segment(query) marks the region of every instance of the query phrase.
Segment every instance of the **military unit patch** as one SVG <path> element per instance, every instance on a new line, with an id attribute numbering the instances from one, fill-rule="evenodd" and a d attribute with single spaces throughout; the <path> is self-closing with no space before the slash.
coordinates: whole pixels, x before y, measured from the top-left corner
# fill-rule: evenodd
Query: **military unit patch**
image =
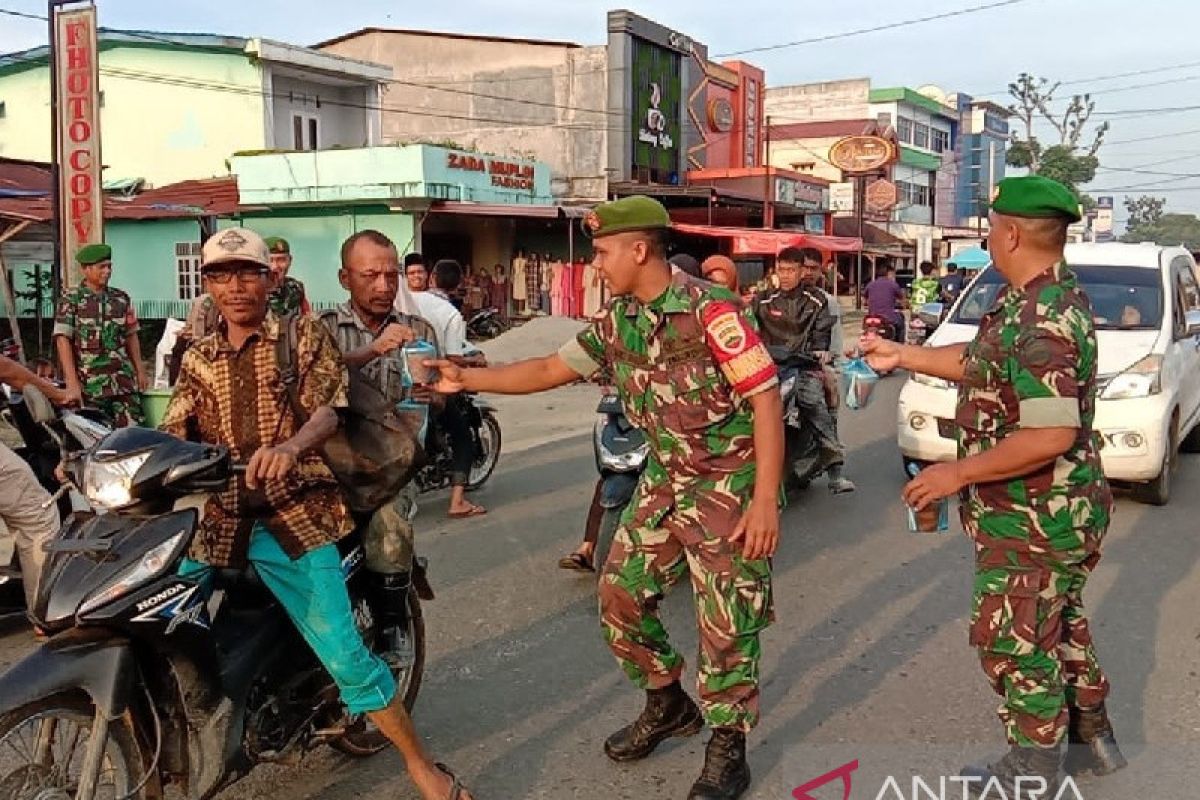
<path id="1" fill-rule="evenodd" d="M 735 355 L 741 352 L 747 344 L 747 339 L 742 321 L 736 312 L 731 311 L 719 315 L 708 324 L 708 333 L 715 345 L 726 354 Z"/>

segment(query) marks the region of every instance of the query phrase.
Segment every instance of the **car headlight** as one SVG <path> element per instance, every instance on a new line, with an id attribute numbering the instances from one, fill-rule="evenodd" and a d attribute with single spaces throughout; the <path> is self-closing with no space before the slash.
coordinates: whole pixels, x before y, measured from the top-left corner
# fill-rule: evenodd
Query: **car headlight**
<path id="1" fill-rule="evenodd" d="M 188 533 L 185 529 L 145 553 L 140 561 L 89 597 L 80 607 L 77 613 L 83 615 L 114 601 L 155 577 L 173 562 Z"/>
<path id="2" fill-rule="evenodd" d="M 914 372 L 910 376 L 911 380 L 919 384 L 939 389 L 952 389 L 956 386 L 951 382 L 941 378 L 920 373 Z"/>
<path id="3" fill-rule="evenodd" d="M 132 503 L 131 487 L 134 477 L 143 464 L 149 459 L 151 452 L 146 452 L 113 461 L 100 461 L 90 457 L 85 465 L 83 490 L 90 503 L 107 510 L 119 509 Z"/>
<path id="4" fill-rule="evenodd" d="M 1110 400 L 1141 398 L 1152 396 L 1161 392 L 1161 369 L 1163 360 L 1161 355 L 1151 355 L 1144 358 L 1126 370 L 1110 378 L 1101 393 L 1101 399 Z"/>

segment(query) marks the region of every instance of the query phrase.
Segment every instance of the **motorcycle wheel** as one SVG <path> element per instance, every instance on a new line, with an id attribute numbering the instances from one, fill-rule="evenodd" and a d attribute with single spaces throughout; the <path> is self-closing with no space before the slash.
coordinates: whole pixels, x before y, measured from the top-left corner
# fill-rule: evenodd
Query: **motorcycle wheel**
<path id="1" fill-rule="evenodd" d="M 75 796 L 91 730 L 94 712 L 91 703 L 80 697 L 57 695 L 27 704 L 0 717 L 0 799 L 22 800 L 35 797 L 47 800 L 72 800 Z M 145 759 L 138 744 L 128 714 L 110 722 L 108 739 L 94 800 L 116 800 L 127 797 L 136 800 L 152 797 L 151 786 L 158 783 L 152 779 L 134 793 L 134 788 L 143 780 Z M 35 756 L 38 741 L 43 737 L 49 741 L 43 758 Z"/>
<path id="2" fill-rule="evenodd" d="M 409 611 L 410 633 L 414 648 L 414 662 L 408 669 L 401 671 L 393 667 L 392 672 L 397 681 L 397 694 L 402 696 L 406 710 L 411 714 L 421 687 L 425 657 L 425 628 L 420 601 L 414 590 L 409 593 Z M 377 754 L 391 746 L 390 740 L 372 724 L 366 714 L 356 717 L 345 733 L 329 742 L 331 747 L 349 756 L 363 758 Z M 379 648 L 373 646 L 372 651 L 378 654 Z"/>
<path id="3" fill-rule="evenodd" d="M 502 439 L 501 429 L 498 421 L 492 413 L 486 411 L 482 416 L 482 424 L 479 431 L 479 449 L 468 476 L 467 491 L 473 491 L 479 488 L 488 480 L 495 469 L 500 456 Z"/>

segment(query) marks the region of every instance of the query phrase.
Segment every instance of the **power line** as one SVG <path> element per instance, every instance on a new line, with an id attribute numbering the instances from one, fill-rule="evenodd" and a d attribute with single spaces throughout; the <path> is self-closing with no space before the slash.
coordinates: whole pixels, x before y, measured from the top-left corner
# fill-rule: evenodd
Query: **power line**
<path id="1" fill-rule="evenodd" d="M 1144 69 L 1121 73 L 1062 81 L 1057 84 L 1061 86 L 1067 86 L 1098 82 L 1129 77 L 1136 77 L 1187 68 L 1200 67 L 1200 61 L 1194 61 L 1184 63 Z M 981 97 L 992 97 L 1010 94 L 1007 86 L 1006 88 L 977 96 Z"/>
<path id="2" fill-rule="evenodd" d="M 749 54 L 772 51 L 806 45 L 831 41 L 921 24 L 927 22 L 951 18 L 1003 7 L 1012 6 L 1028 0 L 1002 0 L 994 2 L 923 17 L 889 23 L 881 25 L 790 42 L 752 48 L 715 55 L 714 58 L 724 58 Z"/>
<path id="3" fill-rule="evenodd" d="M 1172 138 L 1200 134 L 1200 129 L 1193 129 L 1191 130 L 1140 137 L 1110 142 L 1105 142 L 1103 146 L 1111 146 Z"/>

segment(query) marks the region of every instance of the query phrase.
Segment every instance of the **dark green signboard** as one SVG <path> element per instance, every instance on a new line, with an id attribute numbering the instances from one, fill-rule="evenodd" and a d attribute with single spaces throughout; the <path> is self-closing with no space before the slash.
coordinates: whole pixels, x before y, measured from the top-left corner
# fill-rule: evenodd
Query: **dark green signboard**
<path id="1" fill-rule="evenodd" d="M 677 52 L 651 43 L 636 37 L 632 37 L 632 145 L 634 174 L 645 180 L 660 183 L 678 182 L 680 137 L 680 117 L 682 102 L 681 55 Z"/>

